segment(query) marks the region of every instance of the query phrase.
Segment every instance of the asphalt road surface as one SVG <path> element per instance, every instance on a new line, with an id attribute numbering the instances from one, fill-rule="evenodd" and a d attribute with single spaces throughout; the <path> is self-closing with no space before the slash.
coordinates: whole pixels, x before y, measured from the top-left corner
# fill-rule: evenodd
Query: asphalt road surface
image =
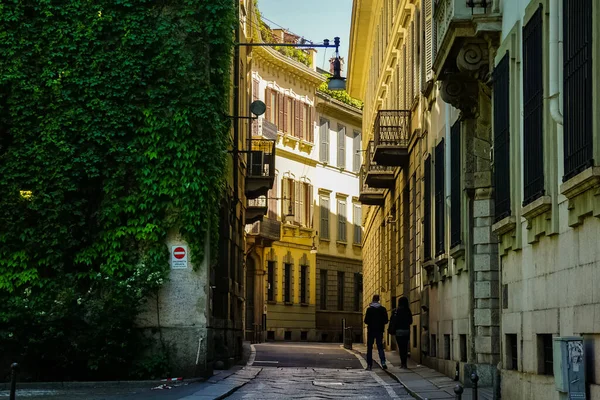
<path id="1" fill-rule="evenodd" d="M 267 343 L 254 345 L 256 353 L 252 366 L 269 367 L 289 367 L 300 368 L 304 367 L 321 368 L 356 369 L 363 369 L 362 365 L 355 355 L 348 352 L 336 344 L 308 343 L 287 343 Z"/>

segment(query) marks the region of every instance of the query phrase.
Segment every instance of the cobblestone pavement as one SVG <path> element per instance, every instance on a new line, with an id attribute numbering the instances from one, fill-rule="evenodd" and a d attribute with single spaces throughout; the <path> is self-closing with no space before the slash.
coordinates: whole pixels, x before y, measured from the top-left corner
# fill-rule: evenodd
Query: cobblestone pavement
<path id="1" fill-rule="evenodd" d="M 231 400 L 256 399 L 384 399 L 414 400 L 401 385 L 396 382 L 380 369 L 369 371 L 354 369 L 345 370 L 321 368 L 283 368 L 263 367 L 261 372 L 250 382 L 226 398 Z"/>

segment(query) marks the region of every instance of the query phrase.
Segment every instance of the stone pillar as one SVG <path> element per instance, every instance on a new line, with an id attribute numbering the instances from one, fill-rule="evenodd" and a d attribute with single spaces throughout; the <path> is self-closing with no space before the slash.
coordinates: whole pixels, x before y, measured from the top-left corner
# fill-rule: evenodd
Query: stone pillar
<path id="1" fill-rule="evenodd" d="M 472 325 L 472 348 L 474 352 L 468 360 L 475 365 L 469 365 L 466 372 L 475 368 L 480 378 L 480 385 L 492 385 L 495 367 L 500 360 L 499 295 L 499 277 L 497 239 L 492 230 L 494 218 L 493 182 L 491 165 L 492 121 L 491 91 L 486 81 L 490 70 L 488 44 L 483 41 L 473 40 L 465 43 L 459 52 L 456 61 L 457 71 L 449 71 L 442 82 L 441 95 L 443 99 L 461 111 L 463 143 L 465 147 L 465 189 L 470 193 L 473 204 L 472 218 L 467 228 L 469 232 L 467 243 L 467 269 L 471 279 Z"/>

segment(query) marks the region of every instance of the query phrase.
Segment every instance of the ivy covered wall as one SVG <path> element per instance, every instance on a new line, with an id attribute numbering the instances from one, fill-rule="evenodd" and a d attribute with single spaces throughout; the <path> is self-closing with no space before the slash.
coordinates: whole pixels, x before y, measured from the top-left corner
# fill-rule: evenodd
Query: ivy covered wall
<path id="1" fill-rule="evenodd" d="M 22 380 L 138 378 L 167 373 L 168 351 L 149 358 L 140 357 L 149 344 L 141 339 L 133 324 L 143 302 L 162 286 L 168 271 L 168 252 L 165 241 L 167 231 L 177 227 L 191 247 L 191 253 L 201 260 L 207 226 L 215 227 L 210 234 L 216 240 L 217 212 L 223 189 L 226 150 L 229 142 L 228 97 L 235 6 L 232 0 L 113 0 L 53 2 L 8 0 L 0 3 L 0 228 L 0 378 L 11 361 L 22 363 Z"/>

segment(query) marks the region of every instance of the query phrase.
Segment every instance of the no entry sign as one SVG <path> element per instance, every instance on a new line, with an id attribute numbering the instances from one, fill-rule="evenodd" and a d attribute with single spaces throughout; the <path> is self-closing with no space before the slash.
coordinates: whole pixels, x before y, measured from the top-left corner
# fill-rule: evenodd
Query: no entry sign
<path id="1" fill-rule="evenodd" d="M 188 266 L 188 255 L 187 246 L 183 245 L 175 245 L 177 246 L 172 246 L 171 251 L 171 269 L 186 269 Z"/>

